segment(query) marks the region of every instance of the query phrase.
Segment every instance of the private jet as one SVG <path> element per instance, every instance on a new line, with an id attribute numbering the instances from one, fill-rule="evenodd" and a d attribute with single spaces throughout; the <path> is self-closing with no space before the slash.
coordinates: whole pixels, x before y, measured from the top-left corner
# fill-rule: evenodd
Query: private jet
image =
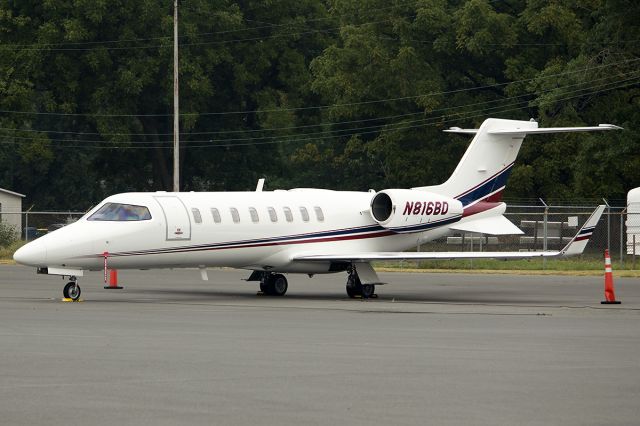
<path id="1" fill-rule="evenodd" d="M 281 296 L 287 292 L 288 282 L 284 274 L 317 274 L 346 272 L 346 292 L 349 297 L 369 298 L 374 295 L 376 286 L 382 283 L 370 262 L 383 260 L 398 260 L 482 258 L 515 259 L 539 257 L 562 257 L 582 253 L 605 208 L 599 206 L 565 247 L 557 251 L 517 252 L 500 251 L 464 252 L 406 252 L 418 245 L 458 232 L 467 232 L 491 235 L 522 234 L 521 230 L 504 216 L 506 205 L 501 198 L 524 137 L 531 134 L 604 131 L 621 129 L 610 124 L 588 127 L 539 128 L 537 122 L 489 118 L 477 129 L 452 128 L 444 131 L 474 136 L 461 160 L 447 181 L 439 185 L 360 192 L 305 188 L 263 191 L 263 179 L 254 192 L 137 192 L 117 194 L 105 199 L 76 222 L 41 237 L 17 250 L 13 257 L 17 263 L 37 268 L 38 273 L 70 277 L 63 291 L 63 297 L 78 300 L 80 296 L 79 278 L 87 271 L 114 269 L 199 268 L 205 280 L 208 267 L 230 267 L 250 271 L 248 281 L 258 281 L 263 294 Z"/>

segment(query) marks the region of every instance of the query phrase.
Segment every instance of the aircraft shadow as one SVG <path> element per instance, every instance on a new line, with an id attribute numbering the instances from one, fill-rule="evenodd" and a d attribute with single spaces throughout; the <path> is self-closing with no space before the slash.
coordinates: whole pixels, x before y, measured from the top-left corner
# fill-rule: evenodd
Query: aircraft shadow
<path id="1" fill-rule="evenodd" d="M 534 297 L 520 293 L 507 294 L 503 291 L 479 291 L 459 293 L 442 294 L 442 291 L 431 292 L 427 289 L 420 293 L 392 292 L 385 292 L 373 298 L 365 300 L 359 298 L 351 299 L 345 294 L 334 292 L 307 292 L 301 293 L 291 292 L 282 297 L 267 296 L 248 289 L 239 289 L 235 291 L 213 289 L 209 290 L 193 289 L 136 289 L 126 290 L 126 295 L 133 296 L 132 301 L 140 301 L 136 296 L 145 298 L 144 302 L 190 302 L 194 303 L 229 302 L 235 300 L 244 302 L 251 301 L 325 301 L 329 302 L 342 301 L 354 303 L 387 303 L 391 302 L 398 303 L 466 304 L 475 305 L 559 305 L 563 304 L 561 300 L 548 298 Z M 148 300 L 152 298 L 158 300 Z"/>

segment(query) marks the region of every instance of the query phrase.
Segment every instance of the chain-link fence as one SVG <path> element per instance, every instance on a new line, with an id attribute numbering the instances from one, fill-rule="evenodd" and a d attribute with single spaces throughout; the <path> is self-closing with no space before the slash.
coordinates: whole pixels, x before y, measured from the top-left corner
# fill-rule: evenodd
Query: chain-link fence
<path id="1" fill-rule="evenodd" d="M 70 211 L 64 212 L 36 211 L 30 211 L 26 212 L 2 212 L 2 219 L 6 222 L 11 223 L 17 236 L 18 233 L 21 239 L 27 241 L 33 240 L 47 233 L 64 226 L 77 220 L 85 213 L 83 212 L 74 212 Z M 16 226 L 20 222 L 20 227 Z"/>
<path id="2" fill-rule="evenodd" d="M 424 251 L 525 251 L 560 250 L 570 241 L 597 206 L 538 206 L 510 205 L 504 215 L 525 233 L 521 235 L 494 236 L 482 234 L 460 232 L 420 245 L 417 250 Z M 636 256 L 640 264 L 640 213 L 628 213 L 624 207 L 607 207 L 596 228 L 582 258 L 602 259 L 603 251 L 608 247 L 613 261 L 631 267 L 635 267 Z M 3 212 L 2 216 L 13 215 L 21 215 L 21 239 L 29 241 L 79 219 L 85 212 L 52 212 Z"/>
<path id="3" fill-rule="evenodd" d="M 538 206 L 510 205 L 504 215 L 525 233 L 521 235 L 512 235 L 494 236 L 476 233 L 460 232 L 420 245 L 417 250 L 424 251 L 524 251 L 561 250 L 575 235 L 597 206 Z M 613 261 L 635 267 L 636 256 L 640 256 L 640 213 L 628 214 L 625 208 L 617 207 L 607 207 L 598 223 L 582 257 L 584 259 L 602 259 L 604 250 L 608 248 Z M 637 234 L 626 235 L 634 230 Z M 635 235 L 635 247 L 632 241 Z"/>

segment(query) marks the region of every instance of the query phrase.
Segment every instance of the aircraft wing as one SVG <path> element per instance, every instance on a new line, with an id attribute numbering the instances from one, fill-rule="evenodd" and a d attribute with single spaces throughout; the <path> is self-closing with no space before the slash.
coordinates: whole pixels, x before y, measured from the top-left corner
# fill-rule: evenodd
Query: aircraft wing
<path id="1" fill-rule="evenodd" d="M 418 260 L 441 259 L 463 259 L 484 258 L 507 259 L 518 259 L 542 257 L 560 257 L 581 254 L 586 246 L 605 208 L 604 204 L 600 205 L 593 213 L 572 239 L 562 250 L 556 251 L 510 252 L 506 251 L 462 252 L 369 252 L 334 254 L 314 254 L 310 253 L 293 256 L 292 261 L 327 261 L 366 262 L 384 260 Z"/>

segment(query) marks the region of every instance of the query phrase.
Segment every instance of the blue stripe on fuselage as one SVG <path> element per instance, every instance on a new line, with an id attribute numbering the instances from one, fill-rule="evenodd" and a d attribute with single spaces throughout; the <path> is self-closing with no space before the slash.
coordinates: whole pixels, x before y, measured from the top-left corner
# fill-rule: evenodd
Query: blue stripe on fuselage
<path id="1" fill-rule="evenodd" d="M 462 204 L 464 207 L 478 200 L 485 198 L 500 188 L 505 186 L 513 166 L 513 163 L 502 170 L 482 183 L 462 194 L 456 197 Z"/>

